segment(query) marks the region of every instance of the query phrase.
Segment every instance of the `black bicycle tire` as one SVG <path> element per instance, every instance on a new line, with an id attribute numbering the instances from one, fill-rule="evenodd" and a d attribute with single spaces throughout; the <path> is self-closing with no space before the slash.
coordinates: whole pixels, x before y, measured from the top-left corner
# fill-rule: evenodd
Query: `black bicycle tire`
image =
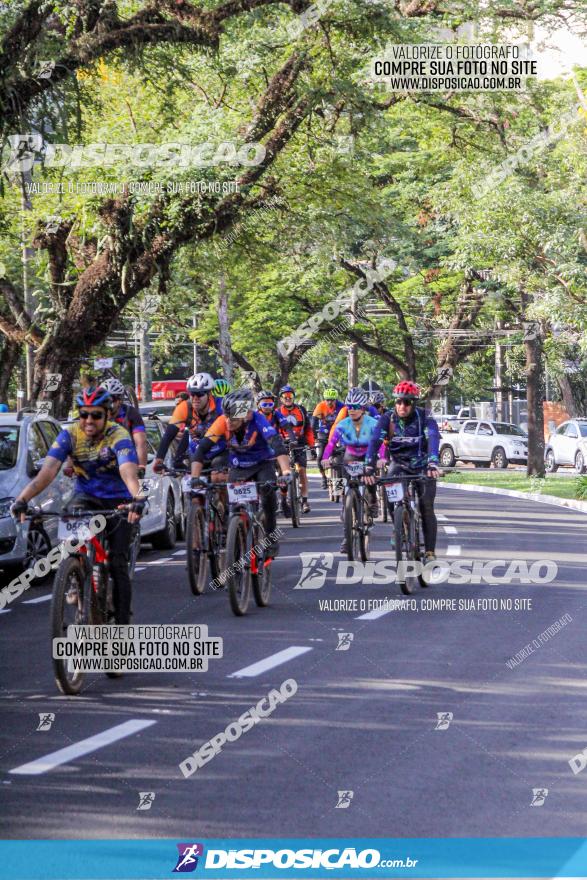
<path id="1" fill-rule="evenodd" d="M 82 620 L 80 625 L 89 623 L 89 594 L 88 587 L 89 577 L 84 577 L 84 568 L 80 559 L 74 556 L 69 556 L 60 563 L 54 578 L 51 606 L 51 639 L 66 637 L 63 628 L 63 604 L 65 600 L 65 593 L 71 573 L 75 570 L 79 573 L 79 584 L 83 592 L 82 613 Z M 52 663 L 56 683 L 61 693 L 68 696 L 78 695 L 83 684 L 84 674 L 79 672 L 70 680 L 66 671 L 68 661 L 52 657 Z"/>
<path id="2" fill-rule="evenodd" d="M 188 579 L 191 592 L 195 596 L 200 596 L 204 593 L 206 576 L 208 565 L 208 556 L 205 544 L 205 531 L 204 512 L 200 504 L 196 501 L 192 501 L 188 514 L 186 525 L 186 556 Z M 196 561 L 193 549 L 194 538 L 199 532 L 201 547 Z"/>
<path id="3" fill-rule="evenodd" d="M 251 589 L 251 573 L 250 566 L 246 561 L 246 547 L 247 539 L 244 525 L 239 514 L 235 514 L 230 520 L 228 528 L 226 546 L 226 587 L 228 592 L 231 609 L 236 616 L 244 616 L 247 611 L 250 599 Z M 236 578 L 237 574 L 243 575 L 245 587 L 242 593 L 244 597 L 239 600 L 236 587 Z"/>
<path id="4" fill-rule="evenodd" d="M 292 472 L 292 478 L 288 486 L 288 491 L 292 526 L 297 529 L 300 525 L 300 498 L 298 490 L 298 483 L 299 477 L 296 473 Z"/>

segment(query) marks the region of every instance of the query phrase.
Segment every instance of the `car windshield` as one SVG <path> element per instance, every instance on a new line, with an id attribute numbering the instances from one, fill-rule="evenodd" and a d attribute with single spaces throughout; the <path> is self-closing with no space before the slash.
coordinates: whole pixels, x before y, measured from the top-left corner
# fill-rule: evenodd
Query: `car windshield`
<path id="1" fill-rule="evenodd" d="M 7 427 L 0 427 L 0 471 L 12 469 L 16 464 L 17 459 L 19 427 L 5 426 Z"/>
<path id="2" fill-rule="evenodd" d="M 579 423 L 579 428 L 581 436 L 582 437 L 587 437 L 587 423 Z"/>
<path id="3" fill-rule="evenodd" d="M 506 423 L 499 423 L 495 422 L 497 423 L 493 423 L 494 428 L 497 434 L 503 434 L 525 437 L 527 436 L 525 432 L 515 425 Z"/>

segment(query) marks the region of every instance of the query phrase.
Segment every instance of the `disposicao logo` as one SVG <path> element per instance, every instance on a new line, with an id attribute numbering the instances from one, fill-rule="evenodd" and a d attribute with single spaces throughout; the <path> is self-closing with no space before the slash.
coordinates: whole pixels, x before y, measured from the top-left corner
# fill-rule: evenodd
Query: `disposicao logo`
<path id="1" fill-rule="evenodd" d="M 198 858 L 202 856 L 204 851 L 203 843 L 178 843 L 177 846 L 179 854 L 176 865 L 172 872 L 192 872 L 196 869 L 198 862 Z"/>

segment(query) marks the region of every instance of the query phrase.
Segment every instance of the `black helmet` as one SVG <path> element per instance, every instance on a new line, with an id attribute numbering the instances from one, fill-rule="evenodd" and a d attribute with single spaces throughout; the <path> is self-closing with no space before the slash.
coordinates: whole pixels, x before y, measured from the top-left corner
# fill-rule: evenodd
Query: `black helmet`
<path id="1" fill-rule="evenodd" d="M 239 388 L 231 392 L 223 398 L 222 405 L 223 411 L 225 415 L 231 418 L 245 418 L 249 411 L 253 410 L 254 406 L 254 400 L 252 391 L 247 388 Z"/>

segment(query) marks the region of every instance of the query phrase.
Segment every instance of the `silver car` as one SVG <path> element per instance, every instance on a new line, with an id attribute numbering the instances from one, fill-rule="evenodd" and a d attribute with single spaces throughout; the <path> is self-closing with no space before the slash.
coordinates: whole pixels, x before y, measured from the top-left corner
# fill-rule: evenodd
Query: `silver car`
<path id="1" fill-rule="evenodd" d="M 570 466 L 575 468 L 578 473 L 583 474 L 587 469 L 587 419 L 580 418 L 566 421 L 559 425 L 554 432 L 550 434 L 545 449 L 545 469 L 550 473 L 555 472 L 559 466 Z"/>
<path id="2" fill-rule="evenodd" d="M 153 473 L 152 463 L 165 429 L 164 423 L 156 416 L 144 419 L 147 437 L 147 457 L 148 463 L 145 478 L 143 482 L 143 489 L 149 496 L 148 510 L 140 521 L 141 537 L 149 541 L 156 549 L 170 549 L 175 545 L 176 539 L 183 539 L 185 532 L 185 518 L 180 479 L 166 475 Z M 175 444 L 172 444 L 165 458 L 166 467 L 172 468 L 175 449 Z"/>
<path id="3" fill-rule="evenodd" d="M 16 568 L 29 568 L 39 559 L 44 557 L 57 542 L 58 519 L 49 518 L 17 525 L 10 514 L 10 506 L 25 486 L 40 470 L 46 453 L 56 438 L 61 428 L 60 424 L 49 416 L 21 412 L 0 415 L 0 569 L 10 571 Z M 59 511 L 73 493 L 73 482 L 60 473 L 50 486 L 35 498 L 34 505 L 45 511 Z"/>

